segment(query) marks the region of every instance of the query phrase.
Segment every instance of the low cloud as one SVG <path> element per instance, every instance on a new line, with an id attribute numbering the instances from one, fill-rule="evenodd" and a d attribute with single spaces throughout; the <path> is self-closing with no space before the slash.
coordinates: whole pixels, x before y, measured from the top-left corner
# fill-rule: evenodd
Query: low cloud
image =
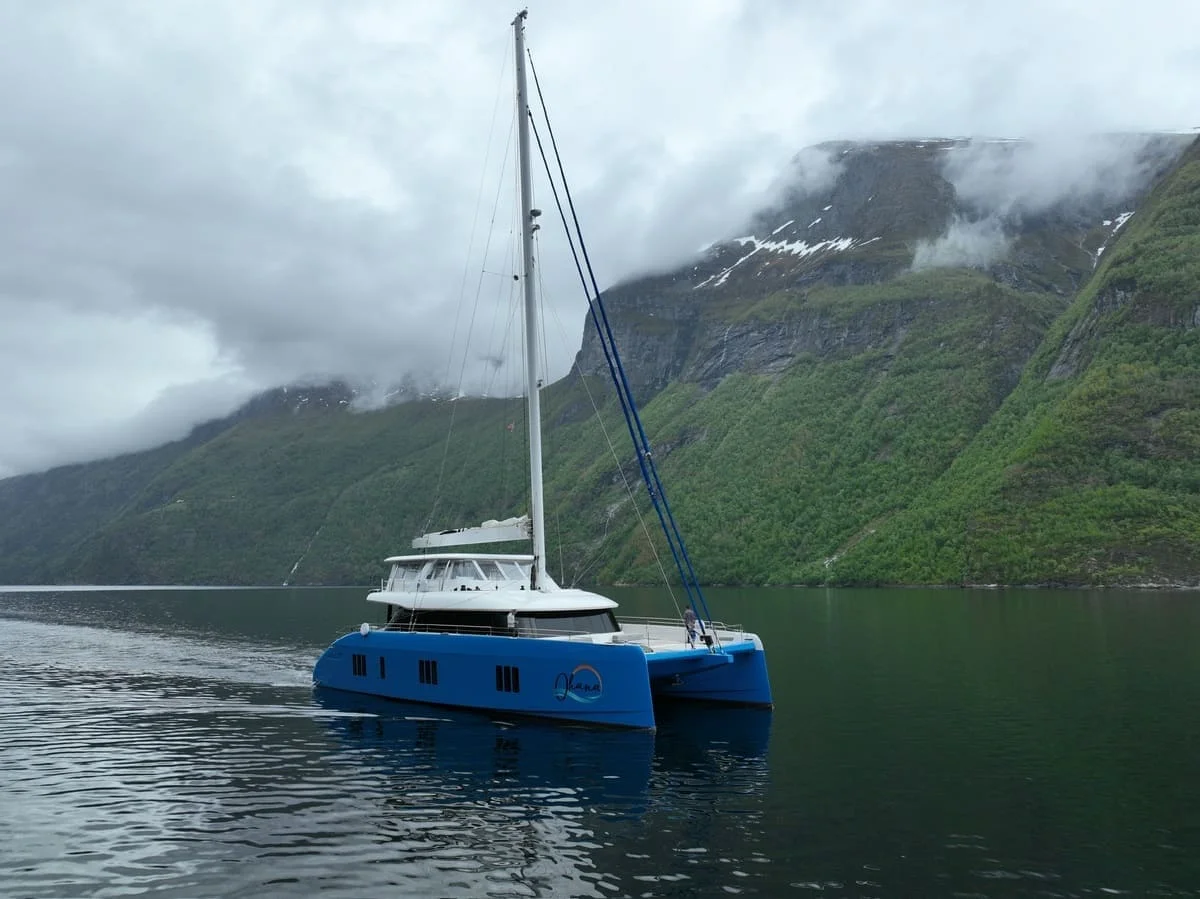
<path id="1" fill-rule="evenodd" d="M 979 214 L 1006 217 L 1041 214 L 1054 207 L 1077 210 L 1100 209 L 1136 196 L 1147 188 L 1156 174 L 1182 153 L 1192 136 L 1136 134 L 1059 134 L 1018 141 L 978 141 L 946 152 L 945 176 L 955 187 L 959 200 Z"/>
<path id="2" fill-rule="evenodd" d="M 912 265 L 914 271 L 935 267 L 986 267 L 1004 258 L 1012 244 L 1005 231 L 1014 229 L 1023 219 L 1049 214 L 1078 218 L 1081 224 L 1100 224 L 1100 218 L 1118 205 L 1131 207 L 1194 138 L 1190 135 L 1114 134 L 1057 134 L 1030 140 L 977 140 L 945 150 L 943 173 L 954 187 L 961 210 L 938 239 L 918 243 Z"/>
<path id="3" fill-rule="evenodd" d="M 986 267 L 1002 259 L 1008 251 L 1009 243 L 999 218 L 991 217 L 975 221 L 970 221 L 956 217 L 949 226 L 945 234 L 933 241 L 920 241 L 916 249 L 912 265 L 913 271 L 937 267 Z"/>
<path id="4" fill-rule="evenodd" d="M 795 155 L 772 185 L 772 192 L 790 200 L 830 190 L 844 171 L 845 166 L 838 151 L 838 145 L 808 147 Z"/>

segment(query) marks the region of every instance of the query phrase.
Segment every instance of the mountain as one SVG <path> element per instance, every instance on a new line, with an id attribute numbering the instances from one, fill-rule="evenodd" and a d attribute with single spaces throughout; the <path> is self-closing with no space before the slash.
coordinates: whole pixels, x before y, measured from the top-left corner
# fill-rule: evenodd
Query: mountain
<path id="1" fill-rule="evenodd" d="M 618 344 L 636 383 L 653 391 L 677 379 L 713 384 L 732 371 L 782 371 L 799 352 L 823 352 L 841 339 L 879 339 L 885 326 L 865 305 L 859 318 L 846 326 L 837 288 L 887 284 L 923 268 L 961 268 L 985 272 L 997 283 L 1025 293 L 1071 297 L 1092 274 L 1098 256 L 1145 194 L 1178 157 L 1187 138 L 1164 135 L 1117 144 L 1111 151 L 1127 163 L 1097 172 L 1099 183 L 1066 193 L 1048 206 L 1021 196 L 1023 186 L 1021 155 L 1027 144 L 1015 141 L 929 141 L 823 145 L 808 152 L 827 153 L 836 176 L 826 189 L 792 191 L 776 206 L 756 215 L 745 236 L 712 245 L 696 263 L 657 277 L 639 279 L 606 292 Z M 962 196 L 948 178 L 948 159 L 972 157 L 971 167 L 993 172 L 994 190 L 1011 190 L 1018 195 L 991 202 L 982 186 L 965 184 Z M 604 374 L 604 363 L 595 336 L 589 328 L 577 363 L 584 372 Z M 805 311 L 814 297 L 829 300 Z"/>
<path id="2" fill-rule="evenodd" d="M 823 145 L 797 158 L 806 175 L 777 204 L 682 268 L 627 281 L 606 292 L 609 316 L 676 512 L 703 580 L 724 583 L 1194 583 L 1200 570 L 1200 268 L 1200 151 L 1180 137 L 1160 136 L 1105 149 L 1086 160 L 1093 178 L 1081 181 L 1079 160 L 1046 160 L 1021 142 L 915 141 Z M 432 398 L 360 412 L 350 387 L 272 391 L 235 415 L 154 451 L 0 481 L 0 582 L 368 583 L 381 573 L 380 559 L 428 528 L 466 525 L 523 511 L 528 486 L 520 401 Z M 636 512 L 647 508 L 636 474 L 598 345 L 588 332 L 571 375 L 545 389 L 548 539 L 554 573 L 564 581 L 657 581 L 661 542 L 643 537 Z"/>
<path id="3" fill-rule="evenodd" d="M 917 579 L 930 582 L 1195 583 L 1200 579 L 1200 146 L 1193 145 L 1135 215 L 1068 310 L 1058 319 L 1024 369 L 1018 387 L 942 477 L 913 505 L 852 546 L 832 567 L 833 577 L 850 581 Z"/>

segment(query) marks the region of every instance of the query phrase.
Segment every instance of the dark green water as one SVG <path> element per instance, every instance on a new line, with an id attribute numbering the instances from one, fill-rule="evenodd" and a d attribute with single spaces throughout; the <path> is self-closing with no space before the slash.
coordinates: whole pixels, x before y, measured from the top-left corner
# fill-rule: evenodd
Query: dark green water
<path id="1" fill-rule="evenodd" d="M 756 629 L 765 639 L 777 705 L 774 714 L 695 707 L 663 708 L 657 735 L 556 727 L 432 709 L 312 695 L 310 665 L 327 642 L 371 613 L 355 590 L 14 591 L 0 594 L 0 896 L 159 896 L 804 896 L 1179 896 L 1200 894 L 1200 593 L 1169 592 L 713 590 L 709 598 L 715 615 Z M 669 614 L 642 592 L 612 591 L 630 614 Z"/>

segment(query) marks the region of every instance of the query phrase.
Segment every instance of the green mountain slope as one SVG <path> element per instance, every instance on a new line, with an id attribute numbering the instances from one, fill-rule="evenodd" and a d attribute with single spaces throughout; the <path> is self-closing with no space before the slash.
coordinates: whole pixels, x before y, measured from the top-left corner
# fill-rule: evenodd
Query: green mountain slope
<path id="1" fill-rule="evenodd" d="M 449 423 L 448 403 L 407 403 L 378 412 L 355 412 L 346 407 L 326 409 L 303 406 L 240 422 L 151 478 L 125 512 L 91 535 L 63 565 L 70 579 L 99 582 L 272 583 L 337 583 L 370 580 L 384 555 L 406 548 L 401 535 L 417 534 L 430 514 Z M 520 433 L 507 431 L 503 418 L 516 403 L 460 401 L 451 453 L 445 458 L 445 483 L 439 514 L 457 520 L 464 504 L 480 508 L 521 505 L 526 482 L 523 444 L 513 452 Z M 500 466 L 480 466 L 480 453 L 497 457 Z"/>
<path id="2" fill-rule="evenodd" d="M 1001 403 L 1021 366 L 1064 305 L 1057 295 L 1014 292 L 980 273 L 941 271 L 907 276 L 884 285 L 813 292 L 782 317 L 818 316 L 829 327 L 843 327 L 865 311 L 880 322 L 880 344 L 799 358 L 779 375 L 731 374 L 712 389 L 679 381 L 654 396 L 644 411 L 676 512 L 688 532 L 693 557 L 706 581 L 781 583 L 824 574 L 820 563 L 868 523 L 908 505 L 928 482 L 940 475 Z M 57 562 L 70 579 L 103 582 L 365 582 L 378 575 L 382 556 L 405 551 L 408 537 L 432 527 L 459 526 L 526 511 L 524 416 L 517 401 L 462 400 L 451 403 L 411 403 L 372 413 L 306 408 L 243 420 L 154 474 L 123 510 Z M 625 428 L 600 379 L 575 377 L 546 390 L 548 528 L 555 573 L 565 579 L 654 580 L 658 576 L 632 507 L 648 507 L 629 454 Z M 601 429 L 606 428 L 633 486 L 631 503 Z M 593 417 L 585 385 L 602 407 L 602 417 Z"/>
<path id="3" fill-rule="evenodd" d="M 64 466 L 42 473 L 0 479 L 0 583 L 37 583 L 63 580 L 73 552 L 99 529 L 120 518 L 151 479 L 237 421 L 237 415 L 224 420 L 211 422 L 194 429 L 187 438 L 146 451 L 88 463 Z"/>
<path id="4" fill-rule="evenodd" d="M 823 578 L 824 561 L 867 524 L 906 505 L 949 466 L 1008 393 L 1012 376 L 1032 351 L 1063 304 L 1056 296 L 1020 294 L 975 273 L 939 272 L 906 277 L 885 285 L 836 291 L 838 315 L 852 316 L 859 302 L 885 321 L 904 320 L 887 346 L 797 359 L 781 375 L 730 375 L 708 394 L 696 385 L 677 383 L 654 398 L 645 413 L 658 438 L 664 473 L 677 515 L 686 523 L 691 550 L 706 578 L 723 583 L 784 583 Z M 630 541 L 601 571 L 605 579 L 620 578 L 625 571 L 646 579 L 652 575 Z M 808 302 L 819 305 L 826 297 L 814 295 Z"/>
<path id="5" fill-rule="evenodd" d="M 752 235 L 714 248 L 695 266 L 620 286 L 609 293 L 610 312 L 671 500 L 702 580 L 717 583 L 1043 583 L 1192 582 L 1200 569 L 1200 150 L 1193 146 L 1152 191 L 1012 221 L 1008 255 L 986 268 L 910 270 L 916 247 L 935 239 L 962 210 L 937 161 L 960 145 L 952 143 L 846 146 L 843 176 L 824 193 L 806 194 L 763 216 Z M 0 481 L 0 582 L 199 583 L 370 583 L 383 573 L 382 557 L 407 550 L 413 535 L 528 511 L 524 408 L 518 400 L 413 401 L 368 412 L 354 411 L 352 391 L 334 387 L 272 391 L 232 417 L 155 451 Z M 576 372 L 544 390 L 547 527 L 551 571 L 564 582 L 657 582 L 659 556 L 669 566 L 592 338 L 585 337 Z"/>
<path id="6" fill-rule="evenodd" d="M 906 511 L 848 550 L 831 569 L 833 580 L 846 582 L 1031 583 L 1196 582 L 1200 574 L 1200 147 L 1193 146 L 1103 257 L 1096 274 L 1032 358 L 1016 391 L 949 470 Z"/>

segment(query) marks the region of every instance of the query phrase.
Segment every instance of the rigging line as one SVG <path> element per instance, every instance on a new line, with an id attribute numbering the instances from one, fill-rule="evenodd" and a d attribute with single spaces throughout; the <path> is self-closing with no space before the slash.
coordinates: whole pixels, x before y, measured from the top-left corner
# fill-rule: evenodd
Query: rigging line
<path id="1" fill-rule="evenodd" d="M 516 233 L 520 218 L 519 204 L 514 204 L 512 221 L 509 232 L 509 269 L 505 279 L 508 286 L 507 298 L 503 303 L 497 295 L 497 309 L 507 309 L 508 315 L 495 358 L 500 360 L 493 369 L 487 385 L 488 396 L 493 394 L 496 381 L 504 364 L 514 325 L 514 319 L 518 307 L 517 296 L 518 282 L 511 277 L 519 258 Z M 513 384 L 511 380 L 503 388 L 504 399 L 500 404 L 504 428 L 499 435 L 502 449 L 501 453 L 499 509 L 511 509 L 509 487 L 508 466 L 510 435 L 515 427 L 516 417 L 512 414 L 513 404 L 512 400 Z M 488 343 L 488 350 L 490 355 L 495 337 L 495 323 L 498 316 L 493 317 L 493 331 Z M 506 368 L 509 374 L 511 378 L 511 368 Z"/>
<path id="2" fill-rule="evenodd" d="M 462 306 L 461 300 L 464 295 L 470 266 L 471 252 L 474 246 L 482 200 L 492 150 L 494 133 L 502 98 L 506 93 L 503 89 L 505 73 L 507 69 L 509 54 L 506 41 L 490 123 L 485 155 L 480 177 L 469 240 L 459 290 L 459 302 L 456 307 L 456 313 L 451 335 L 451 351 L 448 356 L 445 380 L 449 381 L 453 357 L 453 347 L 456 342 Z M 505 147 L 505 161 L 511 142 L 511 124 L 510 131 Z"/>
<path id="3" fill-rule="evenodd" d="M 638 461 L 673 556 L 690 603 L 699 615 L 703 632 L 705 619 L 711 619 L 700 584 L 657 471 L 646 434 L 616 346 L 592 265 L 584 241 L 573 201 L 534 64 L 530 53 L 530 65 L 566 197 L 594 294 L 593 322 L 596 308 L 603 325 L 601 340 L 603 346 L 605 336 L 611 346 L 610 370 L 613 362 L 620 377 L 619 391 L 627 399 L 637 431 L 636 437 L 631 431 L 635 446 L 639 446 Z"/>
<path id="4" fill-rule="evenodd" d="M 589 300 L 589 311 L 608 365 L 611 378 L 618 393 L 621 408 L 631 440 L 635 448 L 635 456 L 653 506 L 680 576 L 681 583 L 692 607 L 697 608 L 693 592 L 698 589 L 694 576 L 689 580 L 676 542 L 681 540 L 677 527 L 673 529 L 669 526 L 659 501 L 662 489 L 656 490 L 647 467 L 653 464 L 648 444 L 645 438 L 628 383 L 623 376 L 610 329 L 602 326 L 597 310 L 603 315 L 603 307 L 600 303 L 598 289 L 594 300 L 585 280 L 583 284 L 585 295 Z M 545 166 L 549 171 L 549 166 L 536 124 L 531 121 L 533 131 Z M 565 229 L 569 235 L 570 231 L 562 204 L 554 187 L 555 201 Z M 580 258 L 571 240 L 571 247 L 580 279 L 584 279 Z M 699 617 L 703 620 L 700 609 L 696 609 Z"/>
<path id="5" fill-rule="evenodd" d="M 560 573 L 560 580 L 565 582 L 565 567 L 563 559 L 563 546 L 561 530 L 561 522 L 558 508 L 556 507 L 555 513 L 556 527 L 558 534 Z"/>
<path id="6" fill-rule="evenodd" d="M 497 313 L 493 315 L 492 326 L 487 345 L 487 355 L 501 362 L 493 368 L 485 389 L 490 397 L 494 391 L 496 381 L 502 370 L 508 375 L 509 369 L 502 364 L 506 359 L 505 353 L 509 346 L 513 325 L 513 319 L 519 306 L 516 296 L 519 282 L 513 277 L 519 265 L 519 252 L 517 233 L 521 213 L 518 201 L 513 206 L 512 219 L 508 233 L 509 243 L 508 271 L 503 274 L 504 280 L 498 283 L 496 302 Z M 507 310 L 507 318 L 501 333 L 499 346 L 493 354 L 496 343 L 496 331 L 499 318 L 499 310 Z M 503 298 L 505 284 L 507 284 L 507 299 Z M 505 385 L 506 390 L 513 386 L 510 382 Z M 514 182 L 514 191 L 519 189 Z"/>
<path id="7" fill-rule="evenodd" d="M 470 343 L 479 306 L 480 297 L 482 293 L 484 277 L 484 272 L 481 267 L 463 350 L 463 356 L 456 391 L 461 394 L 468 359 Z M 483 249 L 483 265 L 486 266 L 487 256 L 491 248 L 492 238 L 495 228 L 495 223 L 500 205 L 500 198 L 502 190 L 503 178 L 496 190 L 488 232 L 488 237 Z M 510 126 L 509 140 L 506 146 L 504 165 L 507 164 L 508 150 L 511 146 L 512 133 L 515 127 L 515 114 L 514 121 Z"/>
<path id="8" fill-rule="evenodd" d="M 579 368 L 575 366 L 595 414 L 612 457 L 614 461 L 641 530 L 649 547 L 656 566 L 659 570 L 676 614 L 681 614 L 680 607 L 660 554 L 657 549 L 642 511 L 638 505 L 637 494 L 625 473 L 610 435 L 588 386 L 586 377 Z M 604 540 L 603 537 L 592 558 L 582 570 L 581 575 L 589 568 L 597 564 Z M 608 534 L 609 517 L 605 518 L 605 538 Z"/>
<path id="9" fill-rule="evenodd" d="M 519 337 L 519 359 L 524 360 L 528 352 L 527 341 L 532 338 L 525 333 L 523 312 L 524 308 L 524 250 L 522 240 L 514 240 L 510 245 L 514 278 L 513 282 L 514 288 L 510 294 L 512 305 L 510 310 L 514 324 L 514 331 Z M 526 398 L 522 405 L 525 419 L 520 430 L 523 456 L 529 460 L 531 453 L 529 426 L 529 400 L 526 396 L 527 382 L 521 365 L 513 373 L 517 396 Z M 531 522 L 535 516 L 532 491 L 532 473 L 529 465 L 523 465 L 522 484 Z M 514 194 L 518 199 L 514 211 L 518 221 L 517 230 L 524 227 L 519 199 L 521 188 L 521 174 L 518 165 L 512 173 Z"/>
<path id="10" fill-rule="evenodd" d="M 470 323 L 467 329 L 467 337 L 463 342 L 462 365 L 458 370 L 458 382 L 455 388 L 455 394 L 450 403 L 450 423 L 446 430 L 446 438 L 442 448 L 442 461 L 438 467 L 438 481 L 433 487 L 433 507 L 425 524 L 425 531 L 431 528 L 438 511 L 438 506 L 442 501 L 442 486 L 445 480 L 446 462 L 450 456 L 450 441 L 454 433 L 454 425 L 458 410 L 458 395 L 462 394 L 462 382 L 467 370 L 467 357 L 470 347 L 470 337 L 475 328 L 475 315 L 479 310 L 479 296 L 484 286 L 484 276 L 481 271 L 475 286 L 475 300 L 470 311 Z M 501 179 L 496 189 L 496 196 L 492 200 L 492 215 L 487 227 L 487 239 L 484 245 L 484 265 L 487 265 L 487 254 L 492 248 L 492 235 L 496 227 L 496 215 L 500 205 L 500 192 L 505 179 Z M 455 330 L 450 339 L 450 353 L 446 368 L 446 380 L 450 378 L 450 366 L 454 360 L 454 345 L 457 340 L 458 319 L 462 312 L 462 293 L 455 310 Z M 504 159 L 500 166 L 501 171 L 508 165 L 509 153 L 512 147 L 512 134 L 516 129 L 516 114 L 509 123 L 509 136 L 504 145 Z M 461 291 L 467 289 L 467 266 L 464 266 Z M 491 155 L 491 134 L 488 134 L 488 155 Z"/>
<path id="11" fill-rule="evenodd" d="M 538 315 L 541 333 L 537 335 L 540 339 L 541 361 L 541 376 L 538 380 L 538 389 L 549 382 L 549 355 L 546 328 L 546 315 Z M 539 230 L 535 227 L 533 237 L 539 302 L 543 311 L 548 307 L 542 274 L 543 267 L 540 263 L 541 258 Z M 531 183 L 531 203 L 536 209 L 536 185 Z"/>
<path id="12" fill-rule="evenodd" d="M 676 612 L 680 612 L 678 603 L 661 559 L 638 505 L 634 492 L 626 476 L 612 440 L 600 414 L 585 377 L 576 364 L 574 368 L 580 375 L 581 381 L 600 425 L 611 455 L 616 463 L 618 471 L 630 497 L 633 508 L 664 582 Z M 570 230 L 567 226 L 564 210 L 535 124 L 533 130 L 551 186 L 552 193 L 564 227 L 568 242 L 575 260 L 577 270 L 582 282 L 583 272 Z M 600 338 L 610 370 L 610 374 L 620 393 L 620 385 L 613 370 L 613 363 L 608 347 L 604 344 L 602 332 Z M 619 397 L 620 406 L 632 439 L 636 442 L 632 426 L 629 421 L 629 409 L 624 397 Z M 584 291 L 589 300 L 589 309 L 595 322 L 595 312 L 591 308 L 590 296 L 584 281 Z M 656 505 L 651 494 L 651 499 L 662 524 L 662 516 Z M 670 538 L 663 524 L 663 530 L 670 545 Z M 688 584 L 683 580 L 685 592 Z M 555 316 L 561 330 L 562 325 Z M 671 547 L 673 556 L 676 551 Z"/>
<path id="13" fill-rule="evenodd" d="M 626 475 L 618 453 L 582 369 L 574 362 L 571 368 L 577 375 L 592 408 L 608 449 L 629 499 L 637 520 L 668 593 L 677 614 L 682 613 L 662 560 L 638 503 L 633 487 Z M 585 559 L 585 565 L 572 584 L 578 583 L 580 575 L 597 563 L 604 542 L 603 538 L 589 561 Z M 563 340 L 567 340 L 566 329 L 555 308 L 551 305 L 550 312 Z M 557 189 L 548 166 L 545 166 L 552 192 L 561 214 L 561 205 L 558 200 Z M 608 534 L 609 520 L 605 519 L 605 539 Z M 566 237 L 574 250 L 569 231 Z M 539 288 L 541 285 L 541 271 L 539 267 Z M 543 154 L 543 163 L 547 162 Z"/>
<path id="14" fill-rule="evenodd" d="M 539 388 L 549 381 L 549 359 L 548 344 L 546 336 L 546 315 L 539 315 L 540 334 L 538 335 L 540 341 L 541 365 L 540 369 L 541 375 L 538 380 Z M 537 275 L 539 300 L 543 313 L 548 306 L 542 276 L 542 268 L 540 264 L 536 268 Z M 540 241 L 535 231 L 533 240 L 535 245 L 535 259 L 540 260 Z"/>
<path id="15" fill-rule="evenodd" d="M 506 42 L 492 115 L 473 217 L 467 252 L 463 270 L 447 362 L 445 381 L 449 381 L 460 318 L 470 264 L 471 250 L 474 244 L 489 160 L 491 156 L 496 121 L 498 117 L 501 99 L 505 92 L 502 87 L 507 66 L 509 44 Z M 457 402 L 451 402 L 450 418 L 433 494 L 433 503 L 423 531 L 428 532 L 436 516 L 441 498 L 441 493 L 457 411 Z M 511 146 L 514 124 L 510 122 L 509 136 L 506 142 L 503 167 L 507 162 L 508 153 Z M 493 205 L 492 222 L 495 218 L 496 200 Z M 455 393 L 461 393 L 461 370 L 460 381 Z M 484 259 L 485 265 L 487 250 L 485 246 Z M 476 306 L 478 302 L 478 291 L 477 287 Z M 466 352 L 464 348 L 464 369 Z M 488 245 L 490 246 L 490 227 Z"/>
<path id="16" fill-rule="evenodd" d="M 515 421 L 510 400 L 519 392 L 513 379 L 512 367 L 505 364 L 514 332 L 514 318 L 520 307 L 518 296 L 519 284 L 512 276 L 519 262 L 519 251 L 516 233 L 520 218 L 519 204 L 514 204 L 509 231 L 509 270 L 505 273 L 503 281 L 498 282 L 495 308 L 498 312 L 493 315 L 491 332 L 488 338 L 486 355 L 492 366 L 484 386 L 485 395 L 492 398 L 497 392 L 497 382 L 503 375 L 506 379 L 499 392 L 501 397 L 500 407 L 505 422 Z M 507 425 L 500 435 L 503 449 L 501 455 L 501 487 L 499 500 L 502 508 L 509 508 L 507 465 L 508 429 Z M 500 317 L 499 310 L 507 310 L 497 347 L 496 331 Z M 514 177 L 513 192 L 520 190 Z M 506 298 L 504 287 L 505 282 L 508 286 Z"/>
<path id="17" fill-rule="evenodd" d="M 508 234 L 508 253 L 503 260 L 503 267 L 508 270 L 496 273 L 503 279 L 497 282 L 496 293 L 496 311 L 492 315 L 492 325 L 487 337 L 487 347 L 485 355 L 498 359 L 503 359 L 504 348 L 509 341 L 509 323 L 505 322 L 505 329 L 499 337 L 500 346 L 496 353 L 492 353 L 497 341 L 496 328 L 499 317 L 499 310 L 508 310 L 511 318 L 512 305 L 516 288 L 511 274 L 516 270 L 514 261 L 518 256 L 518 229 L 521 225 L 521 215 L 520 182 L 515 177 L 512 181 L 512 203 Z M 489 396 L 496 381 L 497 370 L 493 367 L 492 376 L 488 381 L 486 387 Z M 504 299 L 504 284 L 508 284 L 508 299 Z M 510 143 L 512 138 L 512 129 L 509 133 Z M 517 120 L 514 113 L 514 129 Z M 500 184 L 504 184 L 503 175 Z M 509 159 L 505 155 L 505 163 Z"/>
<path id="18" fill-rule="evenodd" d="M 581 583 L 583 578 L 598 562 L 600 558 L 599 549 L 604 546 L 608 536 L 611 517 L 606 515 L 604 522 L 604 531 L 600 539 L 597 544 L 597 551 L 593 552 L 591 556 L 580 564 L 576 566 L 574 574 L 571 580 L 571 586 L 576 587 Z M 678 614 L 678 608 L 676 605 L 676 610 Z"/>
<path id="19" fill-rule="evenodd" d="M 530 458 L 531 453 L 530 442 L 530 415 L 529 400 L 526 395 L 524 406 L 525 418 L 521 429 L 523 450 L 526 459 Z M 532 481 L 531 464 L 523 466 L 524 476 L 525 498 L 531 523 L 536 515 L 533 506 Z M 520 354 L 523 359 L 528 352 L 528 342 L 530 338 L 523 326 L 518 328 L 520 336 Z M 526 389 L 524 380 L 522 380 L 522 396 Z M 544 515 L 544 508 L 541 513 Z"/>

